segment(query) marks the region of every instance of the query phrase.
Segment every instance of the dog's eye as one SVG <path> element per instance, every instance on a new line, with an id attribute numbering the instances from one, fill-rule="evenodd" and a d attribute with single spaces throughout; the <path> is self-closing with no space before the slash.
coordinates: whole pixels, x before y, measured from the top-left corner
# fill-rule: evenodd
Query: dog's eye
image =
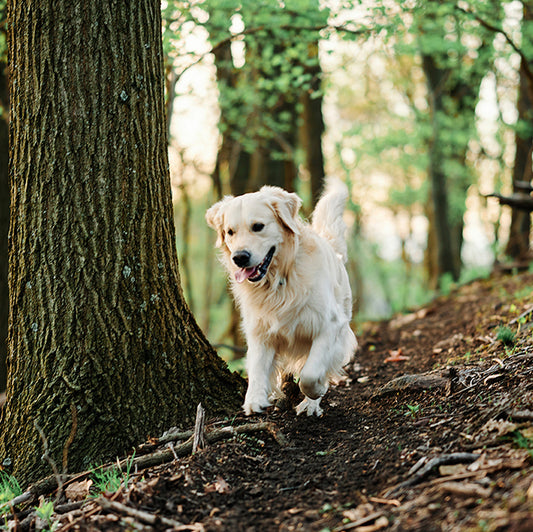
<path id="1" fill-rule="evenodd" d="M 260 232 L 264 228 L 264 224 L 262 223 L 254 223 L 252 226 L 252 231 L 255 232 Z"/>
<path id="2" fill-rule="evenodd" d="M 234 234 L 234 231 L 231 229 L 228 229 L 227 233 L 230 237 L 231 236 Z"/>

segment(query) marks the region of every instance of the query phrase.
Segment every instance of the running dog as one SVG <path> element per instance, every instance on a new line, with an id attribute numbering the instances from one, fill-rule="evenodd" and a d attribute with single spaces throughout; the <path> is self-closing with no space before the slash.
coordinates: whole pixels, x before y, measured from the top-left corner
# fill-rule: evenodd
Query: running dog
<path id="1" fill-rule="evenodd" d="M 263 411 L 281 392 L 283 377 L 291 374 L 299 376 L 299 386 L 305 397 L 296 409 L 298 414 L 323 415 L 320 402 L 330 383 L 343 374 L 343 368 L 352 358 L 358 344 L 351 328 L 352 296 L 345 264 L 347 258 L 346 227 L 342 217 L 348 194 L 348 188 L 340 180 L 330 180 L 313 213 L 311 225 L 301 220 L 298 213 L 302 202 L 299 197 L 278 187 L 264 186 L 257 192 L 235 197 L 227 196 L 206 211 L 207 224 L 218 232 L 216 246 L 221 249 L 222 261 L 230 276 L 232 290 L 241 314 L 248 348 L 246 362 L 249 382 L 243 409 L 247 415 Z"/>

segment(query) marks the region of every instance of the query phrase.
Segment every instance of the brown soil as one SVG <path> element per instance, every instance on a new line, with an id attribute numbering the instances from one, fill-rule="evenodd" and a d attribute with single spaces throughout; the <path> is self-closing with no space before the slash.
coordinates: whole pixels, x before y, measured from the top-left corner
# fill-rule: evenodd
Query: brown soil
<path id="1" fill-rule="evenodd" d="M 207 430 L 257 421 L 271 421 L 288 440 L 285 446 L 266 432 L 246 434 L 211 445 L 191 456 L 133 474 L 127 489 L 109 496 L 124 507 L 105 511 L 93 502 L 53 517 L 63 529 L 130 530 L 172 530 L 172 522 L 150 521 L 143 516 L 127 516 L 125 506 L 185 524 L 184 530 L 283 530 L 357 530 L 451 530 L 533 530 L 533 274 L 525 273 L 473 282 L 411 314 L 399 316 L 388 322 L 369 324 L 359 336 L 360 350 L 346 380 L 327 393 L 322 418 L 297 417 L 293 411 L 273 410 L 251 419 L 239 414 L 229 420 L 208 421 Z M 501 326 L 518 334 L 503 344 Z M 409 360 L 387 363 L 386 358 L 400 354 Z"/>

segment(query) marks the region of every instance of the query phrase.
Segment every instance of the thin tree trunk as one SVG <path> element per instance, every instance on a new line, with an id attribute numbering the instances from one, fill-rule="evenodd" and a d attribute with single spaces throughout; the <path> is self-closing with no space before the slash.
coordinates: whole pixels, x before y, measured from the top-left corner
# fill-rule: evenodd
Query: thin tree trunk
<path id="1" fill-rule="evenodd" d="M 318 59 L 318 43 L 310 48 L 310 57 L 317 63 L 311 67 L 307 67 L 307 71 L 312 75 L 311 88 L 302 95 L 303 113 L 303 118 L 301 130 L 301 138 L 305 153 L 306 165 L 310 178 L 312 207 L 316 204 L 321 194 L 325 177 L 323 152 L 322 147 L 322 138 L 325 128 L 322 111 L 323 98 L 320 93 L 322 77 L 322 71 Z"/>
<path id="2" fill-rule="evenodd" d="M 442 166 L 444 158 L 441 148 L 442 139 L 440 137 L 441 130 L 440 115 L 444 112 L 442 100 L 442 89 L 445 73 L 437 67 L 432 56 L 423 53 L 422 61 L 427 80 L 432 124 L 432 134 L 429 146 L 429 173 L 431 184 L 431 195 L 433 206 L 435 234 L 437 242 L 437 250 L 439 277 L 449 272 L 455 280 L 459 277 L 454 258 L 449 220 L 449 200 L 446 179 Z"/>
<path id="3" fill-rule="evenodd" d="M 531 225 L 531 214 L 523 210 L 513 208 L 509 236 L 505 251 L 506 255 L 515 258 L 525 256 L 529 249 L 529 245 Z M 531 181 L 532 169 L 532 158 L 533 136 L 517 132 L 515 136 L 516 151 L 513 172 L 513 184 L 519 181 Z M 533 117 L 530 96 L 532 81 L 526 76 L 525 67 L 522 61 L 520 69 L 520 78 L 519 93 L 517 105 L 519 121 L 533 123 Z M 533 21 L 533 8 L 528 9 L 524 6 L 524 21 Z"/>
<path id="4" fill-rule="evenodd" d="M 115 457 L 151 435 L 157 435 L 170 426 L 191 422 L 200 400 L 212 415 L 238 408 L 243 387 L 240 379 L 229 373 L 203 336 L 184 302 L 179 279 L 168 167 L 166 126 L 164 107 L 160 6 L 157 0 L 113 4 L 100 0 L 84 4 L 69 1 L 15 0 L 10 4 L 9 25 L 11 80 L 11 175 L 13 213 L 10 231 L 10 303 L 8 399 L 1 421 L 0 462 L 9 458 L 19 482 L 24 483 L 50 473 L 49 465 L 41 459 L 43 443 L 36 426 L 41 429 L 58 469 L 76 470 Z"/>

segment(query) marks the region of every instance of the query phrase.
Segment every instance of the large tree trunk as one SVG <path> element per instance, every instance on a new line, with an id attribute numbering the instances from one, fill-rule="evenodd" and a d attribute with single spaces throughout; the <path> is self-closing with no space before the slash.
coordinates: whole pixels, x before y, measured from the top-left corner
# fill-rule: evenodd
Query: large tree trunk
<path id="1" fill-rule="evenodd" d="M 9 187 L 9 175 L 8 171 L 9 151 L 8 111 L 9 107 L 6 70 L 6 63 L 0 63 L 0 104 L 4 110 L 0 116 L 0 392 L 5 390 L 7 379 L 7 339 L 9 306 L 8 277 L 8 239 L 10 202 Z"/>
<path id="2" fill-rule="evenodd" d="M 10 260 L 10 301 L 8 401 L 3 416 L 0 461 L 10 458 L 15 476 L 23 483 L 50 473 L 49 465 L 41 460 L 43 445 L 36 427 L 41 428 L 59 470 L 75 470 L 109 459 L 171 426 L 191 421 L 200 400 L 213 415 L 239 407 L 242 381 L 230 373 L 202 335 L 187 307 L 180 289 L 168 167 L 164 106 L 160 6 L 157 0 L 111 4 L 98 0 L 84 4 L 70 1 L 13 0 L 9 14 L 12 122 L 10 133 L 11 149 L 12 210 Z"/>

